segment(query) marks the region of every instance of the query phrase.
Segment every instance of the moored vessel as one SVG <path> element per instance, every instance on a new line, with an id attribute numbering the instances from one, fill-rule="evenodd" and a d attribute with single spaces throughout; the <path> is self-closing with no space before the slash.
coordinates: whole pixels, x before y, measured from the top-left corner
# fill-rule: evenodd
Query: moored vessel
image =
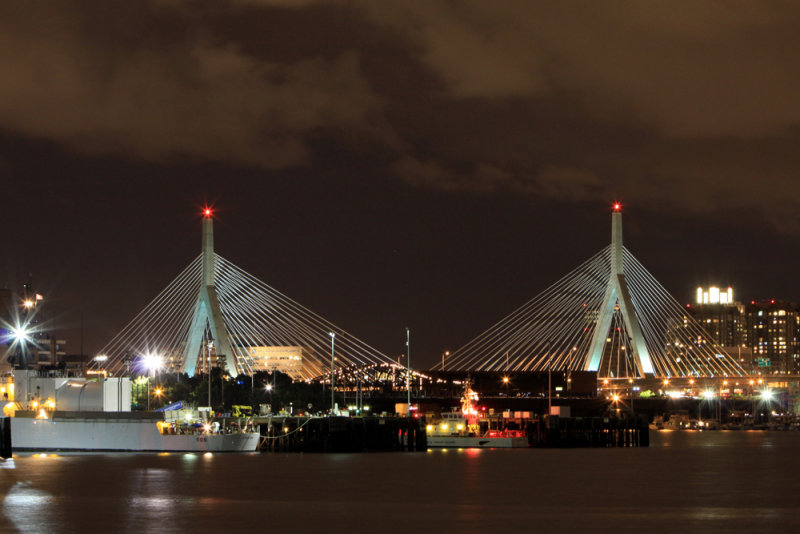
<path id="1" fill-rule="evenodd" d="M 130 410 L 131 388 L 128 378 L 99 378 L 95 380 L 61 376 L 43 376 L 37 371 L 16 371 L 14 385 L 16 400 L 7 402 L 3 412 L 11 417 L 11 432 L 12 448 L 16 451 L 125 451 L 148 452 L 176 451 L 197 452 L 254 452 L 257 448 L 260 433 L 236 426 L 221 426 L 193 410 L 183 410 L 155 412 L 134 412 Z"/>
<path id="2" fill-rule="evenodd" d="M 461 408 L 453 411 L 442 413 L 439 419 L 426 425 L 427 439 L 428 448 L 520 448 L 529 446 L 527 434 L 522 430 L 504 428 L 493 429 L 488 425 L 481 425 L 482 413 L 477 409 L 476 404 L 479 399 L 477 392 L 472 389 L 469 380 L 465 385 L 464 393 L 461 399 Z M 482 426 L 486 427 L 483 431 Z"/>

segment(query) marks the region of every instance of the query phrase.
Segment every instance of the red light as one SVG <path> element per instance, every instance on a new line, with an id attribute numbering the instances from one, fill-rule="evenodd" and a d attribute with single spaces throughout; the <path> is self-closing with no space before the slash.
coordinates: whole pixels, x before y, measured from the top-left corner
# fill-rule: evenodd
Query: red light
<path id="1" fill-rule="evenodd" d="M 620 212 L 622 207 L 621 203 L 617 202 L 616 201 L 613 205 L 613 211 L 616 212 Z"/>
<path id="2" fill-rule="evenodd" d="M 212 210 L 209 208 L 205 208 L 204 211 L 204 216 L 207 217 L 211 217 L 212 214 Z"/>

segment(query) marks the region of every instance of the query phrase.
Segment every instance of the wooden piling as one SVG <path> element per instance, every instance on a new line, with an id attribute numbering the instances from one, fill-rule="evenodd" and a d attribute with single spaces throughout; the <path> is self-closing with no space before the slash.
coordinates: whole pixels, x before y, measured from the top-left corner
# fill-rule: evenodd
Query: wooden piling
<path id="1" fill-rule="evenodd" d="M 12 457 L 12 452 L 11 417 L 0 417 L 0 458 L 7 459 Z"/>

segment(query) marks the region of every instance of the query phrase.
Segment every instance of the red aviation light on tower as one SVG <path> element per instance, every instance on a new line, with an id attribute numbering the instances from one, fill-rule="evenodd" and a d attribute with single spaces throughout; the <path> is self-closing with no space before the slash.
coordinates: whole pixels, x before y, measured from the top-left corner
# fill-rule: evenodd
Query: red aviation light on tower
<path id="1" fill-rule="evenodd" d="M 204 217 L 208 218 L 212 217 L 213 213 L 213 210 L 209 207 L 205 207 L 203 211 Z"/>
<path id="2" fill-rule="evenodd" d="M 613 211 L 616 212 L 621 212 L 622 210 L 622 204 L 619 202 L 614 202 L 613 207 Z"/>

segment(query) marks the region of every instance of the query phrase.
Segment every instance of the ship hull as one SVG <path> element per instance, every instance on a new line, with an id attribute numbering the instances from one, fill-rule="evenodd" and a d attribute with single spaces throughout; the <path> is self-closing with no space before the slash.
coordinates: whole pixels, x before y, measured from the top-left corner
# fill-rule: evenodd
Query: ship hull
<path id="1" fill-rule="evenodd" d="M 255 452 L 260 438 L 258 433 L 203 434 L 161 434 L 154 419 L 117 419 L 65 418 L 37 419 L 22 417 L 13 417 L 11 421 L 12 449 L 16 451 L 116 451 L 161 452 L 165 451 L 204 452 Z"/>
<path id="2" fill-rule="evenodd" d="M 455 436 L 429 436 L 427 438 L 427 446 L 430 448 L 521 448 L 529 446 L 527 438 L 518 436 L 512 437 L 477 437 Z"/>

